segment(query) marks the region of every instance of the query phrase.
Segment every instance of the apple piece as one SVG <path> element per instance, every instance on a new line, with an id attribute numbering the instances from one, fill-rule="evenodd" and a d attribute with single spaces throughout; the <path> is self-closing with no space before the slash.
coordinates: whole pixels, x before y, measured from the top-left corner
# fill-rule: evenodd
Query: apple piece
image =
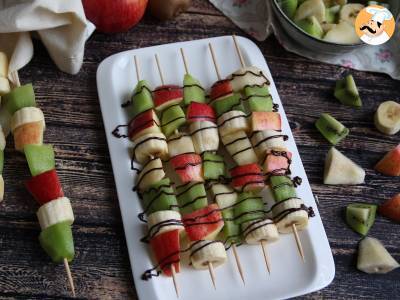
<path id="1" fill-rule="evenodd" d="M 50 170 L 35 176 L 25 182 L 26 187 L 30 193 L 40 205 L 44 204 L 58 198 L 64 197 L 64 195 L 61 184 L 59 178 L 55 169 Z"/>
<path id="2" fill-rule="evenodd" d="M 251 191 L 254 192 L 258 192 L 265 187 L 264 175 L 259 165 L 255 163 L 249 164 L 235 167 L 230 170 L 232 181 L 232 186 L 237 190 L 243 192 L 247 192 Z"/>
<path id="3" fill-rule="evenodd" d="M 43 134 L 45 126 L 43 121 L 37 121 L 39 122 L 27 123 L 15 129 L 13 133 L 14 137 L 14 145 L 16 150 L 22 152 L 26 145 L 41 145 L 43 142 Z"/>
<path id="4" fill-rule="evenodd" d="M 149 9 L 151 14 L 155 17 L 163 21 L 173 19 L 188 9 L 192 3 L 191 0 L 149 0 Z"/>
<path id="5" fill-rule="evenodd" d="M 385 217 L 386 217 L 398 223 L 400 223 L 400 194 L 398 194 L 389 200 L 388 200 L 381 205 L 379 207 L 379 213 Z"/>
<path id="6" fill-rule="evenodd" d="M 233 95 L 233 88 L 229 79 L 224 79 L 226 80 L 220 80 L 216 82 L 212 85 L 210 94 L 211 102 L 224 99 L 225 98 Z"/>
<path id="7" fill-rule="evenodd" d="M 385 175 L 390 176 L 400 176 L 400 144 L 397 146 L 385 155 L 375 166 L 375 170 Z"/>
<path id="8" fill-rule="evenodd" d="M 134 141 L 138 138 L 146 134 L 155 133 L 161 133 L 160 126 L 160 122 L 154 110 L 150 109 L 138 115 L 129 122 L 128 129 L 128 135 L 130 140 Z"/>
<path id="9" fill-rule="evenodd" d="M 184 153 L 171 158 L 171 163 L 175 171 L 178 175 L 182 183 L 193 182 L 203 182 L 202 171 L 202 165 L 201 156 L 197 154 L 193 153 Z"/>
<path id="10" fill-rule="evenodd" d="M 182 88 L 176 85 L 164 85 L 156 88 L 154 92 L 154 96 L 153 100 L 155 105 L 155 109 L 158 111 L 161 111 L 172 105 L 177 104 L 179 104 L 183 99 L 183 92 Z"/>
<path id="11" fill-rule="evenodd" d="M 341 184 L 348 184 L 346 185 L 355 184 L 360 184 L 364 183 L 365 175 L 365 171 L 351 160 L 345 156 L 335 148 L 333 146 L 329 151 L 327 155 L 325 163 L 324 178 L 324 184 L 332 184 L 336 185 Z"/>
<path id="12" fill-rule="evenodd" d="M 135 25 L 142 19 L 148 3 L 148 0 L 118 0 L 114 1 L 104 0 L 83 0 L 82 3 L 87 19 L 94 23 L 98 31 L 106 33 L 124 32 L 126 31 Z"/>
<path id="13" fill-rule="evenodd" d="M 187 112 L 187 120 L 190 124 L 191 122 L 204 121 L 209 121 L 215 123 L 216 121 L 216 116 L 213 108 L 207 104 L 203 103 L 193 102 L 191 102 L 188 107 Z"/>
<path id="14" fill-rule="evenodd" d="M 289 169 L 291 164 L 292 153 L 284 149 L 273 149 L 266 152 L 263 162 L 263 170 L 267 177 L 274 175 L 285 175 L 290 173 Z"/>
<path id="15" fill-rule="evenodd" d="M 194 212 L 183 216 L 183 221 L 187 235 L 190 241 L 205 240 L 214 240 L 218 234 L 222 229 L 224 225 L 224 222 L 218 205 L 214 203 L 207 206 Z"/>
<path id="16" fill-rule="evenodd" d="M 279 131 L 281 130 L 281 118 L 279 113 L 273 112 L 252 112 L 251 117 L 251 121 L 252 131 L 274 130 Z"/>

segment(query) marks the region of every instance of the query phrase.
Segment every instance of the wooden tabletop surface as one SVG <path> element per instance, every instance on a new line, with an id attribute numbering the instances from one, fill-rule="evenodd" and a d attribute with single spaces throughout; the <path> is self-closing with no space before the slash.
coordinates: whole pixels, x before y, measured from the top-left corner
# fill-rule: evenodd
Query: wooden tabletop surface
<path id="1" fill-rule="evenodd" d="M 96 70 L 100 62 L 110 55 L 125 50 L 173 42 L 191 40 L 231 34 L 246 35 L 206 1 L 196 0 L 190 10 L 171 22 L 161 23 L 149 16 L 127 33 L 107 35 L 95 33 L 87 43 L 84 64 L 78 75 L 74 76 L 63 73 L 57 69 L 40 43 L 35 41 L 35 56 L 29 65 L 19 72 L 22 83 L 33 82 L 39 106 L 44 110 L 47 125 L 45 142 L 54 144 L 57 157 L 56 164 L 66 194 L 72 201 L 76 219 L 73 228 L 77 256 L 71 265 L 78 297 L 93 299 L 137 299 L 131 272 L 115 187 L 96 89 Z M 400 270 L 378 276 L 363 274 L 355 269 L 357 243 L 360 237 L 349 229 L 343 221 L 343 208 L 352 201 L 379 203 L 399 192 L 400 179 L 382 176 L 373 171 L 373 166 L 385 152 L 399 143 L 399 135 L 390 137 L 380 134 L 373 125 L 373 114 L 379 103 L 385 100 L 400 100 L 400 82 L 393 80 L 386 75 L 352 71 L 361 93 L 364 105 L 359 110 L 339 105 L 332 95 L 335 81 L 348 71 L 344 68 L 312 61 L 284 51 L 275 38 L 271 37 L 264 42 L 257 42 L 267 60 L 282 100 L 313 190 L 320 200 L 319 208 L 334 256 L 337 273 L 332 284 L 324 289 L 304 297 L 306 298 L 347 299 L 351 298 L 388 299 L 399 299 L 400 281 Z M 4 176 L 6 185 L 4 202 L 0 206 L 0 299 L 43 299 L 66 298 L 70 295 L 63 266 L 53 264 L 40 247 L 38 237 L 40 231 L 36 216 L 37 205 L 22 184 L 29 174 L 24 157 L 13 149 L 13 144 L 10 138 L 5 152 L 6 158 Z M 366 168 L 366 185 L 338 187 L 322 185 L 323 162 L 329 146 L 315 128 L 314 123 L 322 112 L 330 112 L 347 126 L 351 133 L 337 148 Z M 400 262 L 399 226 L 379 216 L 370 234 L 381 240 L 396 259 Z"/>

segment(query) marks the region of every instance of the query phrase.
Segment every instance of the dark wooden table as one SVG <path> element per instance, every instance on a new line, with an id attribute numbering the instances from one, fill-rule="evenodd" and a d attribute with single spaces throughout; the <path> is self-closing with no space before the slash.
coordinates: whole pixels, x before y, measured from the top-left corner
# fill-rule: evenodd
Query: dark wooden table
<path id="1" fill-rule="evenodd" d="M 35 56 L 31 63 L 20 72 L 22 82 L 33 82 L 39 105 L 45 112 L 47 127 L 44 141 L 54 144 L 57 155 L 57 167 L 66 195 L 72 199 L 76 220 L 73 228 L 76 248 L 76 258 L 71 265 L 79 297 L 94 299 L 136 299 L 136 294 L 132 277 L 114 182 L 97 95 L 95 77 L 98 64 L 106 57 L 120 51 L 172 42 L 192 40 L 235 33 L 239 35 L 245 35 L 207 1 L 196 0 L 190 10 L 173 21 L 162 24 L 148 16 L 137 26 L 127 33 L 108 35 L 95 33 L 87 44 L 84 65 L 79 74 L 75 76 L 64 74 L 55 67 L 44 48 L 39 42 L 35 42 Z M 400 299 L 400 270 L 382 276 L 366 275 L 355 269 L 357 243 L 360 237 L 347 228 L 342 217 L 344 206 L 353 201 L 379 203 L 399 192 L 400 180 L 379 175 L 373 170 L 373 165 L 387 150 L 399 143 L 399 135 L 391 137 L 380 134 L 373 126 L 373 114 L 379 103 L 385 100 L 400 100 L 400 82 L 391 79 L 385 75 L 352 71 L 360 89 L 364 104 L 362 109 L 356 110 L 338 104 L 332 95 L 334 83 L 348 69 L 316 62 L 285 52 L 273 36 L 258 44 L 267 59 L 291 125 L 304 164 L 314 192 L 319 197 L 321 213 L 336 263 L 336 277 L 330 286 L 305 298 L 353 299 L 358 298 L 383 299 Z M 39 226 L 36 217 L 37 206 L 22 184 L 29 174 L 24 157 L 15 151 L 10 138 L 5 152 L 7 160 L 5 165 L 6 199 L 0 206 L 0 298 L 39 299 L 68 298 L 69 294 L 63 266 L 53 264 L 41 249 L 38 242 Z M 322 112 L 333 112 L 351 131 L 350 136 L 337 147 L 367 170 L 366 185 L 342 187 L 326 186 L 322 184 L 323 164 L 329 145 L 315 129 L 314 122 Z M 399 226 L 379 216 L 370 234 L 380 239 L 399 262 L 400 260 Z"/>

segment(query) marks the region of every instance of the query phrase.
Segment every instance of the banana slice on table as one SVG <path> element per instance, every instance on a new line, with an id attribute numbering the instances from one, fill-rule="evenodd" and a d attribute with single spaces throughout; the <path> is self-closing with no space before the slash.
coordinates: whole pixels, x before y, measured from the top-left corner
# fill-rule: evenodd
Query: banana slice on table
<path id="1" fill-rule="evenodd" d="M 163 211 L 158 211 L 153 213 L 148 216 L 147 223 L 148 221 L 149 236 L 152 237 L 156 236 L 162 233 L 174 230 L 178 230 L 181 231 L 185 229 L 181 220 L 181 216 L 179 212 L 171 210 L 165 210 Z"/>
<path id="2" fill-rule="evenodd" d="M 335 25 L 332 29 L 327 32 L 323 39 L 323 40 L 334 43 L 343 44 L 352 44 L 359 43 L 360 39 L 356 33 L 354 26 L 349 23 L 345 21 L 340 21 L 340 23 Z"/>
<path id="3" fill-rule="evenodd" d="M 135 160 L 141 164 L 143 164 L 148 161 L 152 157 L 156 157 L 166 159 L 168 155 L 168 147 L 164 133 L 150 133 L 140 137 L 135 140 L 134 152 Z"/>
<path id="4" fill-rule="evenodd" d="M 324 3 L 323 0 L 306 0 L 299 6 L 294 17 L 294 21 L 299 21 L 307 18 L 313 16 L 315 16 L 319 23 L 325 22 L 326 18 L 326 12 L 325 10 L 326 8 Z"/>
<path id="5" fill-rule="evenodd" d="M 275 204 L 272 208 L 273 215 L 279 232 L 282 233 L 293 233 L 292 224 L 295 224 L 298 230 L 301 230 L 307 227 L 309 219 L 307 211 L 301 208 L 304 203 L 302 199 L 296 198 L 289 198 L 291 199 L 281 201 Z"/>
<path id="6" fill-rule="evenodd" d="M 215 123 L 208 121 L 199 121 L 193 122 L 190 126 L 189 131 L 190 129 L 191 136 L 195 151 L 198 155 L 206 151 L 218 151 L 219 141 L 218 129 Z"/>
<path id="7" fill-rule="evenodd" d="M 249 129 L 249 124 L 248 124 L 246 115 L 243 111 L 234 110 L 225 113 L 219 117 L 217 121 L 220 135 L 223 136 L 239 131 L 243 131 L 247 132 Z"/>
<path id="8" fill-rule="evenodd" d="M 195 152 L 194 146 L 193 143 L 191 136 L 186 133 L 177 133 L 170 136 L 167 142 L 168 144 L 168 148 L 169 156 L 172 157 L 185 153 L 191 153 Z"/>
<path id="9" fill-rule="evenodd" d="M 149 160 L 143 167 L 143 168 L 138 175 L 136 186 L 139 190 L 144 191 L 148 189 L 152 184 L 159 181 L 164 178 L 166 174 L 165 173 L 163 169 L 162 161 L 158 158 L 156 158 Z"/>
<path id="10" fill-rule="evenodd" d="M 74 222 L 74 216 L 72 208 L 70 201 L 67 197 L 63 197 L 56 199 L 46 203 L 39 208 L 37 212 L 37 215 L 41 229 L 43 230 L 55 224 L 67 221 L 71 224 Z"/>
<path id="11" fill-rule="evenodd" d="M 218 241 L 206 240 L 200 240 L 202 241 L 197 241 L 192 244 L 192 247 L 190 257 L 192 264 L 195 269 L 208 269 L 208 263 L 211 262 L 214 268 L 215 268 L 223 264 L 227 261 L 227 256 L 225 248 L 223 243 Z"/>
<path id="12" fill-rule="evenodd" d="M 342 21 L 348 22 L 350 25 L 354 27 L 355 21 L 357 16 L 361 10 L 365 7 L 363 4 L 357 3 L 350 3 L 343 6 L 342 7 L 339 13 L 339 19 Z"/>
<path id="13" fill-rule="evenodd" d="M 380 104 L 375 114 L 374 118 L 374 122 L 377 129 L 381 132 L 389 135 L 393 135 L 400 131 L 400 104 L 396 102 L 392 101 L 387 101 Z"/>
<path id="14" fill-rule="evenodd" d="M 277 241 L 279 238 L 279 233 L 277 228 L 273 221 L 269 219 L 265 219 L 263 220 L 251 221 L 241 224 L 242 232 L 245 239 L 246 243 L 251 244 L 258 244 L 262 240 L 271 243 Z"/>

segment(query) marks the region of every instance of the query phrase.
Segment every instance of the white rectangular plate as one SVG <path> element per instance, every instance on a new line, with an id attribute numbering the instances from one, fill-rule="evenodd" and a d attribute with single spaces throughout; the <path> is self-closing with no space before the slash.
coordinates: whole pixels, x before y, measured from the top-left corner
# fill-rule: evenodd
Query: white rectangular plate
<path id="1" fill-rule="evenodd" d="M 97 72 L 97 85 L 106 134 L 109 147 L 133 275 L 137 292 L 141 299 L 175 299 L 176 297 L 171 278 L 163 276 L 146 281 L 140 279 L 142 273 L 153 266 L 149 246 L 139 241 L 146 231 L 146 225 L 139 221 L 137 216 L 142 210 L 138 196 L 132 189 L 135 179 L 136 173 L 130 169 L 130 158 L 129 149 L 133 146 L 127 139 L 117 139 L 111 133 L 117 125 L 130 122 L 120 105 L 129 98 L 137 81 L 134 65 L 134 55 L 139 59 L 141 68 L 141 78 L 148 80 L 153 88 L 161 85 L 154 58 L 154 53 L 159 55 L 165 79 L 168 84 L 182 85 L 184 69 L 179 49 L 184 48 L 189 65 L 190 72 L 208 89 L 217 79 L 208 47 L 210 41 L 213 45 L 222 76 L 226 76 L 238 69 L 240 65 L 231 36 L 163 45 L 127 51 L 112 56 L 104 60 L 100 65 Z M 303 183 L 297 189 L 298 194 L 304 201 L 307 206 L 312 206 L 316 216 L 310 219 L 308 228 L 300 233 L 305 255 L 305 263 L 302 262 L 297 250 L 293 234 L 281 235 L 279 242 L 267 246 L 271 262 L 272 270 L 271 275 L 267 275 L 260 246 L 243 245 L 237 249 L 244 269 L 246 283 L 244 287 L 237 271 L 232 251 L 228 251 L 228 263 L 216 269 L 217 291 L 212 286 L 208 271 L 199 271 L 184 266 L 178 276 L 181 299 L 230 299 L 279 299 L 292 297 L 312 292 L 327 286 L 333 280 L 335 269 L 332 254 L 311 189 L 270 71 L 260 50 L 253 42 L 240 36 L 238 39 L 246 64 L 256 66 L 263 70 L 271 82 L 270 91 L 275 103 L 279 104 L 279 109 L 282 119 L 283 132 L 289 136 L 287 143 L 289 149 L 293 154 L 292 175 L 303 178 Z"/>

